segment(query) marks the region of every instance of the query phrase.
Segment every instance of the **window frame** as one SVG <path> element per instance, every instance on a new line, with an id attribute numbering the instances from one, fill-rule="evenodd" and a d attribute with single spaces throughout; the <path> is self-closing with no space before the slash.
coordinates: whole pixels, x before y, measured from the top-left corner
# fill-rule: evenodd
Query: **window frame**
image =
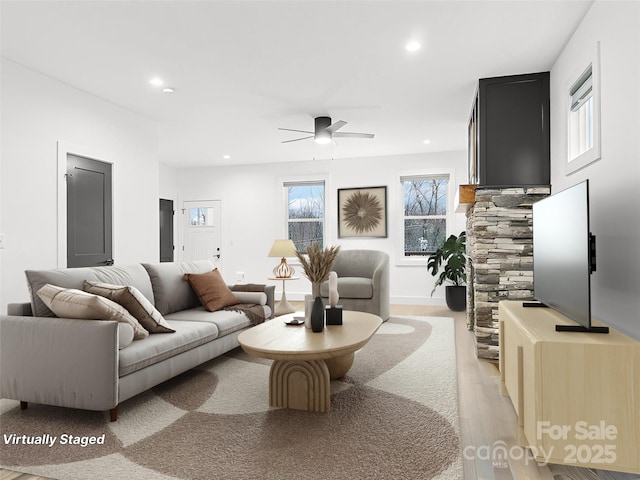
<path id="1" fill-rule="evenodd" d="M 581 62 L 582 68 L 573 72 L 569 78 L 565 90 L 566 139 L 566 153 L 565 174 L 570 175 L 582 169 L 601 158 L 600 127 L 601 112 L 600 103 L 600 42 L 596 42 L 595 48 L 585 61 Z M 573 110 L 573 97 L 578 86 L 582 84 L 588 76 L 589 69 L 591 72 L 591 80 L 592 88 L 590 101 L 591 105 L 591 117 L 581 109 Z M 572 145 L 579 143 L 579 137 L 583 126 L 582 122 L 591 123 L 592 139 L 592 146 L 578 155 L 574 155 Z M 580 115 L 588 117 L 581 120 L 576 117 Z"/>
<path id="2" fill-rule="evenodd" d="M 431 169 L 427 170 L 421 169 L 398 172 L 396 184 L 397 190 L 395 197 L 398 203 L 396 220 L 394 223 L 397 234 L 395 243 L 396 259 L 395 264 L 399 266 L 418 266 L 423 267 L 427 264 L 428 254 L 422 255 L 406 256 L 404 246 L 405 237 L 404 224 L 405 219 L 404 210 L 404 181 L 413 178 L 417 179 L 432 178 L 447 178 L 446 203 L 446 212 L 444 216 L 446 227 L 445 239 L 451 234 L 454 227 L 455 229 L 454 203 L 456 184 L 456 178 L 454 169 Z"/>
<path id="3" fill-rule="evenodd" d="M 283 223 L 283 238 L 289 239 L 289 225 L 290 221 L 289 216 L 289 187 L 297 185 L 318 185 L 323 184 L 324 188 L 324 208 L 323 217 L 318 219 L 298 220 L 298 222 L 303 221 L 322 221 L 322 239 L 323 245 L 327 245 L 328 232 L 327 217 L 327 212 L 330 207 L 327 193 L 328 189 L 328 181 L 326 177 L 322 176 L 299 176 L 301 177 L 280 178 L 278 182 L 282 192 L 282 199 L 281 203 Z"/>

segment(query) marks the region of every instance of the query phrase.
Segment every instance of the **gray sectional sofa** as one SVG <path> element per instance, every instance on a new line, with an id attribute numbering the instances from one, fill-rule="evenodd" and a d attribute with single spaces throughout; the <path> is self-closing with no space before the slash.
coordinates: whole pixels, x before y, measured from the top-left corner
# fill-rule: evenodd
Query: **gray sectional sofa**
<path id="1" fill-rule="evenodd" d="M 112 421 L 117 420 L 117 406 L 122 402 L 183 372 L 239 346 L 237 336 L 253 324 L 246 312 L 234 309 L 211 312 L 204 310 L 190 285 L 184 278 L 184 273 L 204 273 L 212 271 L 215 266 L 209 261 L 26 271 L 31 303 L 9 304 L 7 315 L 0 316 L 0 397 L 21 401 L 21 407 L 26 409 L 28 402 L 99 411 L 110 411 Z M 46 284 L 81 290 L 85 281 L 134 286 L 155 306 L 175 333 L 154 333 L 143 339 L 133 341 L 123 349 L 121 343 L 125 324 L 110 320 L 102 321 L 57 318 L 35 293 Z M 274 310 L 274 285 L 249 289 L 237 286 L 231 288 L 240 303 L 258 305 L 265 318 L 272 318 Z"/>

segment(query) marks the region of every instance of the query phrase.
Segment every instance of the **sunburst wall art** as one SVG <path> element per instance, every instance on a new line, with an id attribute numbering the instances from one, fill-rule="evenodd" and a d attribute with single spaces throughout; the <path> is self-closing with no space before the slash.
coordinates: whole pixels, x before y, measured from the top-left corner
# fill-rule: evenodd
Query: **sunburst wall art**
<path id="1" fill-rule="evenodd" d="M 339 238 L 350 237 L 376 237 L 387 238 L 386 186 L 378 187 L 338 189 L 338 234 Z"/>

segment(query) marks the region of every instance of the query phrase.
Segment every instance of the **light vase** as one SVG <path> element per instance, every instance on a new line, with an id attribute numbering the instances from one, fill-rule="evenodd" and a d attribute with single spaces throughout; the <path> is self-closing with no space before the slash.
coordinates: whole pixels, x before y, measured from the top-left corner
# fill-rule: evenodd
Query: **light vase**
<path id="1" fill-rule="evenodd" d="M 304 299 L 305 309 L 305 321 L 304 323 L 305 327 L 311 329 L 311 314 L 313 307 L 314 301 L 314 297 L 311 295 L 305 295 Z"/>

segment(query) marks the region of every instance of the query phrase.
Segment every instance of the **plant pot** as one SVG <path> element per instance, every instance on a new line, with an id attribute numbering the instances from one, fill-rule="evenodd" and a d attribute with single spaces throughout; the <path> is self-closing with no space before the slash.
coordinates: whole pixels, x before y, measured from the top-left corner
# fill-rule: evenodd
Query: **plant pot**
<path id="1" fill-rule="evenodd" d="M 466 291 L 466 286 L 460 286 L 450 285 L 445 287 L 445 291 L 446 303 L 449 309 L 453 311 L 466 311 L 466 302 L 467 298 Z"/>

